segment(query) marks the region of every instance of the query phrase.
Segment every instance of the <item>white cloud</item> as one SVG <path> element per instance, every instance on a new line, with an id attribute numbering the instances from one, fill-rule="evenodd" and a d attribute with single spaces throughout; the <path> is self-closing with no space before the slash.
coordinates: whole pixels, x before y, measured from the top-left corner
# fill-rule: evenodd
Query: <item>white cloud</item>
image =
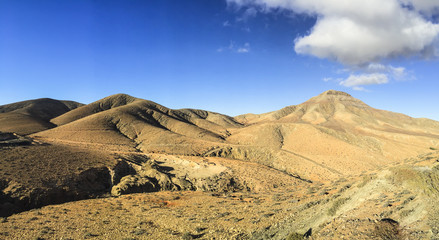
<path id="1" fill-rule="evenodd" d="M 352 87 L 353 90 L 360 91 L 368 91 L 363 87 L 356 86 Z"/>
<path id="2" fill-rule="evenodd" d="M 252 11 L 257 7 L 263 11 L 267 11 L 271 9 L 284 9 L 317 17 L 317 22 L 308 35 L 298 37 L 295 41 L 295 51 L 300 54 L 312 55 L 321 58 L 330 59 L 349 66 L 359 66 L 385 59 L 403 56 L 430 56 L 436 54 L 435 42 L 439 34 L 439 25 L 428 19 L 423 13 L 431 13 L 437 11 L 439 4 L 438 0 L 310 0 L 227 0 L 227 2 L 243 6 L 248 6 Z M 403 6 L 403 3 L 412 7 Z"/>
<path id="3" fill-rule="evenodd" d="M 366 90 L 363 86 L 369 85 L 380 84 L 386 84 L 393 80 L 398 81 L 411 80 L 415 78 L 403 67 L 395 67 L 391 65 L 385 65 L 378 63 L 371 63 L 366 66 L 340 70 L 335 73 L 340 74 L 344 74 L 349 73 L 349 76 L 344 79 L 342 78 L 325 78 L 322 80 L 326 82 L 331 81 L 338 82 L 340 85 L 351 88 L 355 90 L 366 91 Z"/>
<path id="4" fill-rule="evenodd" d="M 249 51 L 249 49 L 245 48 L 240 48 L 236 51 L 239 53 L 248 53 Z"/>
<path id="5" fill-rule="evenodd" d="M 228 20 L 223 22 L 223 27 L 227 27 L 231 26 L 231 24 Z"/>
<path id="6" fill-rule="evenodd" d="M 388 77 L 398 81 L 412 80 L 415 77 L 403 67 L 395 67 L 391 65 L 385 65 L 377 63 L 370 63 L 363 71 L 363 72 L 372 73 L 382 73 L 388 75 Z"/>
<path id="7" fill-rule="evenodd" d="M 371 63 L 367 66 L 366 70 L 370 72 L 378 72 L 382 71 L 380 72 L 387 71 L 389 67 L 390 66 L 386 66 L 382 64 L 376 63 Z"/>
<path id="8" fill-rule="evenodd" d="M 248 42 L 243 45 L 239 47 L 237 47 L 234 41 L 230 41 L 230 43 L 228 47 L 221 47 L 216 50 L 216 51 L 220 53 L 225 51 L 227 50 L 231 52 L 242 53 L 249 53 L 250 51 L 250 43 L 248 43 Z"/>
<path id="9" fill-rule="evenodd" d="M 232 41 L 231 40 L 228 47 L 221 47 L 217 49 L 217 52 L 222 52 L 226 50 L 233 51 L 233 50 L 235 47 L 235 43 Z"/>
<path id="10" fill-rule="evenodd" d="M 403 67 L 390 67 L 390 69 L 391 73 L 396 80 L 405 80 L 407 77 L 406 69 Z"/>
<path id="11" fill-rule="evenodd" d="M 347 87 L 353 87 L 354 90 L 363 90 L 365 89 L 360 86 L 379 84 L 384 84 L 389 82 L 388 76 L 386 74 L 378 73 L 374 73 L 370 74 L 367 74 L 351 75 L 346 79 L 340 82 L 340 85 Z"/>
<path id="12" fill-rule="evenodd" d="M 241 21 L 245 22 L 249 20 L 248 19 L 252 18 L 256 16 L 258 12 L 255 8 L 251 7 L 247 9 L 246 9 L 241 17 L 240 17 L 236 19 L 238 22 Z"/>
<path id="13" fill-rule="evenodd" d="M 238 48 L 237 51 L 239 53 L 246 53 L 250 52 L 250 45 L 249 43 L 245 43 L 243 47 Z"/>
<path id="14" fill-rule="evenodd" d="M 360 70 L 362 70 L 365 72 L 372 73 L 376 73 L 380 72 L 381 73 L 385 73 L 393 75 L 395 77 L 404 77 L 402 76 L 406 75 L 406 69 L 403 67 L 395 67 L 391 65 L 385 65 L 378 63 L 371 63 L 364 68 L 360 68 Z"/>

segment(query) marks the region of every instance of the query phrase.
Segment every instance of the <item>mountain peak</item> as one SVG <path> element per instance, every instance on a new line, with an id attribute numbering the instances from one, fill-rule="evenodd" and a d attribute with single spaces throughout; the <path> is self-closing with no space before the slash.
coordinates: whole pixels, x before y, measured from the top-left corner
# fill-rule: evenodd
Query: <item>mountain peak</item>
<path id="1" fill-rule="evenodd" d="M 338 96 L 343 96 L 352 97 L 351 95 L 345 92 L 333 90 L 328 90 L 319 95 L 320 96 L 329 96 L 333 95 Z"/>
<path id="2" fill-rule="evenodd" d="M 122 99 L 126 100 L 130 100 L 133 101 L 137 99 L 137 98 L 134 97 L 130 95 L 122 93 L 117 93 L 119 94 L 114 94 L 109 96 L 102 99 L 100 100 L 107 99 L 117 99 L 122 100 Z"/>
<path id="3" fill-rule="evenodd" d="M 329 102 L 336 101 L 350 101 L 354 100 L 361 101 L 357 99 L 356 99 L 349 94 L 345 92 L 333 90 L 328 90 L 308 100 L 307 102 L 322 102 L 331 101 Z"/>
<path id="4" fill-rule="evenodd" d="M 333 90 L 329 90 L 324 92 L 319 95 L 312 98 L 305 102 L 304 104 L 316 104 L 327 103 L 331 104 L 340 103 L 344 105 L 352 105 L 358 107 L 369 107 L 365 103 L 360 100 L 353 97 L 349 94 L 345 92 Z"/>

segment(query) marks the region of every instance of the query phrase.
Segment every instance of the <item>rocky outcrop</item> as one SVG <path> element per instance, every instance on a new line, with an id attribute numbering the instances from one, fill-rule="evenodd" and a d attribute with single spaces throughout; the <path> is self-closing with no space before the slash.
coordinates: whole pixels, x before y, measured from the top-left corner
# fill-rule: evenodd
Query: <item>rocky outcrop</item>
<path id="1" fill-rule="evenodd" d="M 166 167 L 159 164 L 155 161 L 144 156 L 140 159 L 130 159 L 130 157 L 121 157 L 118 163 L 111 167 L 95 167 L 87 169 L 77 174 L 63 180 L 57 179 L 52 179 L 45 180 L 42 186 L 32 188 L 21 183 L 7 179 L 0 179 L 0 216 L 8 216 L 15 213 L 52 204 L 57 204 L 66 202 L 111 195 L 116 196 L 133 193 L 154 192 L 167 190 L 172 191 L 186 190 L 191 191 L 202 191 L 231 192 L 241 190 L 250 190 L 248 188 L 229 172 L 225 171 L 207 176 L 199 177 L 188 175 L 177 175 L 170 173 Z"/>
<path id="2" fill-rule="evenodd" d="M 132 174 L 125 176 L 116 184 L 112 187 L 111 194 L 114 196 L 119 196 L 124 194 L 161 191 L 167 190 L 174 191 L 184 190 L 195 191 L 231 192 L 241 190 L 250 190 L 236 178 L 226 171 L 219 174 L 207 177 L 191 177 L 186 175 L 182 176 L 177 176 L 169 173 L 154 161 L 148 161 L 143 164 L 141 169 L 136 174 Z"/>
<path id="3" fill-rule="evenodd" d="M 30 138 L 21 136 L 15 133 L 5 132 L 0 132 L 0 147 L 3 146 L 22 146 L 34 144 L 37 143 Z"/>
<path id="4" fill-rule="evenodd" d="M 154 192 L 159 190 L 160 186 L 153 182 L 151 178 L 144 177 L 137 175 L 128 175 L 121 179 L 121 182 L 113 187 L 111 190 L 111 194 L 114 196 L 119 196 L 125 194 L 133 193 L 150 192 Z"/>

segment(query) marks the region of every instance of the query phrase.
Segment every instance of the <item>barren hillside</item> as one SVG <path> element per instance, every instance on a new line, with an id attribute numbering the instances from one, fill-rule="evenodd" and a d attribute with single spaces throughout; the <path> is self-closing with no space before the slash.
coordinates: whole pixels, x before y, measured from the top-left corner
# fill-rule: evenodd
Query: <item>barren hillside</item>
<path id="1" fill-rule="evenodd" d="M 313 173 L 308 168 L 312 166 L 329 168 L 343 175 L 348 174 L 358 174 L 364 171 L 369 171 L 393 163 L 399 162 L 406 158 L 423 153 L 431 147 L 437 147 L 439 143 L 439 123 L 431 120 L 417 119 L 401 114 L 375 109 L 346 93 L 329 90 L 301 104 L 287 107 L 277 111 L 259 115 L 249 114 L 238 116 L 234 119 L 248 126 L 240 129 L 231 130 L 232 135 L 227 139 L 229 143 L 251 146 L 257 146 L 256 149 L 269 148 L 289 156 L 299 156 L 299 159 L 292 157 L 296 161 L 301 161 L 298 172 L 310 177 Z"/>
<path id="2" fill-rule="evenodd" d="M 51 119 L 61 115 L 84 104 L 71 101 L 62 101 L 45 98 L 42 99 L 39 99 L 26 101 L 0 106 L 0 131 L 9 132 L 15 132 L 21 134 L 28 134 L 55 127 L 56 125 L 50 122 Z"/>
<path id="3" fill-rule="evenodd" d="M 33 135 L 44 138 L 73 141 L 81 143 L 106 144 L 135 144 L 138 149 L 147 152 L 161 152 L 173 154 L 198 155 L 219 144 L 223 144 L 229 135 L 228 128 L 242 127 L 233 118 L 216 113 L 200 110 L 187 109 L 181 110 L 172 110 L 153 102 L 134 98 L 127 95 L 117 94 L 79 108 L 53 119 L 53 123 L 61 126 Z"/>
<path id="4" fill-rule="evenodd" d="M 171 109 L 156 103 L 123 94 L 116 94 L 86 105 L 73 102 L 41 99 L 0 106 L 0 216 L 0 238 L 13 239 L 105 238 L 166 239 L 302 239 L 307 236 L 316 239 L 385 239 L 388 234 L 398 237 L 393 239 L 422 239 L 439 237 L 439 232 L 436 227 L 437 218 L 425 209 L 434 209 L 438 192 L 438 174 L 439 122 L 427 119 L 417 119 L 401 114 L 375 109 L 346 93 L 329 90 L 303 103 L 260 115 L 248 114 L 232 117 L 204 110 L 188 109 Z"/>
<path id="5" fill-rule="evenodd" d="M 42 139 L 72 142 L 80 144 L 98 144 L 132 146 L 146 153 L 159 153 L 204 156 L 217 156 L 255 162 L 278 169 L 308 180 L 326 180 L 348 175 L 355 175 L 401 161 L 406 158 L 419 154 L 439 145 L 439 123 L 431 120 L 414 118 L 401 114 L 375 109 L 344 92 L 329 90 L 301 104 L 287 107 L 277 111 L 258 115 L 250 114 L 233 117 L 207 111 L 190 109 L 173 110 L 153 102 L 119 94 L 108 97 L 70 111 L 51 120 L 58 127 L 32 135 Z"/>

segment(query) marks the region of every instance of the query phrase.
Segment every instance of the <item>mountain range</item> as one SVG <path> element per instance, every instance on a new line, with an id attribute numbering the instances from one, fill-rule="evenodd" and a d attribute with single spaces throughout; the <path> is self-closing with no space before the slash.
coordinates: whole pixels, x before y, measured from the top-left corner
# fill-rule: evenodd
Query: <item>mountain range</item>
<path id="1" fill-rule="evenodd" d="M 326 179 L 359 173 L 397 162 L 439 146 L 439 122 L 427 119 L 418 119 L 397 113 L 375 109 L 346 93 L 333 90 L 329 90 L 301 104 L 289 106 L 279 110 L 262 114 L 246 114 L 233 117 L 204 110 L 190 109 L 174 110 L 148 100 L 139 99 L 125 94 L 116 94 L 86 105 L 70 101 L 61 101 L 49 99 L 40 99 L 0 106 L 0 131 L 28 134 L 38 139 L 75 142 L 83 144 L 95 144 L 131 146 L 145 152 L 201 156 L 217 156 L 258 162 L 311 180 Z"/>
<path id="2" fill-rule="evenodd" d="M 85 204 L 113 217 L 103 224 L 94 224 L 103 217 L 83 213 L 90 217 L 68 215 L 70 225 L 96 231 L 83 236 L 54 220 L 53 231 L 49 238 L 61 238 L 66 235 L 78 238 L 121 236 L 132 238 L 138 233 L 156 239 L 185 239 L 208 238 L 233 239 L 302 239 L 311 235 L 316 239 L 422 239 L 439 237 L 436 200 L 439 195 L 439 122 L 374 108 L 344 92 L 329 90 L 300 104 L 288 106 L 273 112 L 232 116 L 199 109 L 171 109 L 154 102 L 122 94 L 115 94 L 89 104 L 44 98 L 8 104 L 0 107 L 0 216 L 6 217 L 0 222 L 0 238 L 8 236 L 3 234 L 25 234 L 25 238 L 47 238 L 47 229 L 37 230 L 49 220 L 45 216 L 53 215 L 56 220 L 62 211 L 51 204 L 60 204 L 65 211 L 81 212 Z M 137 226 L 140 232 L 126 230 L 126 223 L 135 224 L 149 218 L 148 223 Z M 132 217 L 121 222 L 127 211 L 132 211 Z M 41 207 L 40 214 L 33 218 L 33 211 Z M 32 223 L 26 218 L 44 221 Z M 399 238 L 385 238 L 390 234 Z M 23 230 L 17 230 L 22 224 Z"/>

